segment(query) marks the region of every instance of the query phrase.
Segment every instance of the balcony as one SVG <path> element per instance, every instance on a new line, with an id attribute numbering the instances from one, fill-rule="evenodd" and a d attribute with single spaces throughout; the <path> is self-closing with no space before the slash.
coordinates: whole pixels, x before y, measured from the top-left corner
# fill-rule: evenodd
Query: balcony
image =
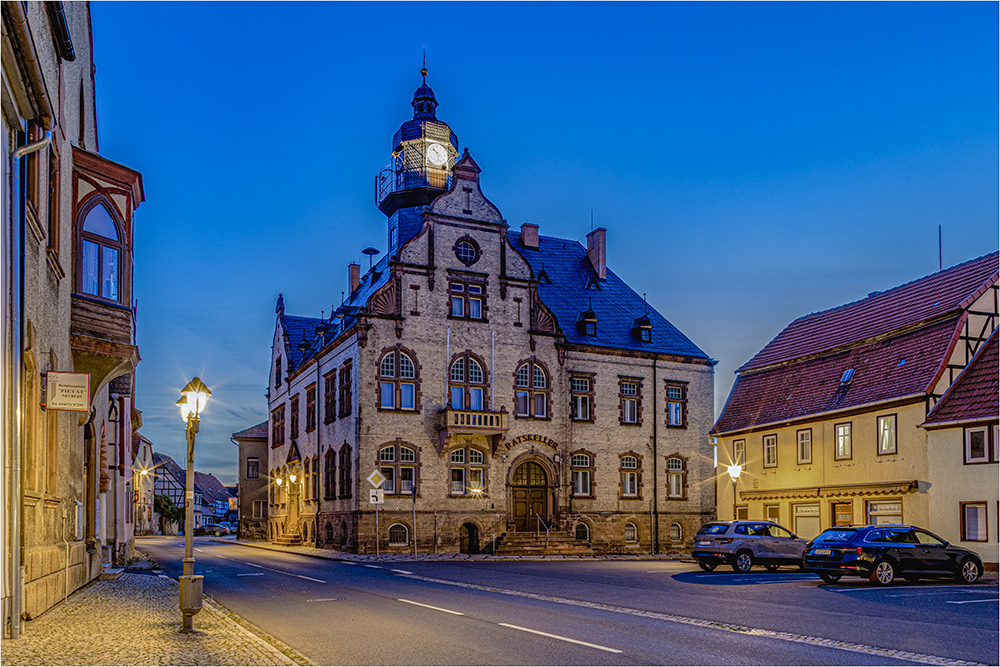
<path id="1" fill-rule="evenodd" d="M 508 413 L 504 408 L 499 411 L 482 411 L 445 408 L 441 414 L 441 424 L 439 434 L 439 453 L 443 448 L 448 438 L 457 435 L 479 435 L 491 437 L 494 452 L 502 439 L 508 431 Z"/>
<path id="2" fill-rule="evenodd" d="M 116 377 L 131 372 L 139 361 L 138 350 L 134 343 L 135 327 L 135 312 L 129 307 L 79 294 L 72 294 L 71 299 L 70 341 L 74 362 L 74 370 L 91 374 L 91 398 L 106 384 Z"/>

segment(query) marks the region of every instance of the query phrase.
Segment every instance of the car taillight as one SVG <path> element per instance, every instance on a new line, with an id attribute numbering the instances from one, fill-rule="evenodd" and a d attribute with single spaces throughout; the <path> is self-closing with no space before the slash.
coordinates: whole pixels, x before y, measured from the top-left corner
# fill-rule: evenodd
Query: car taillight
<path id="1" fill-rule="evenodd" d="M 732 542 L 732 538 L 720 538 L 718 541 L 719 544 L 728 544 Z"/>
<path id="2" fill-rule="evenodd" d="M 846 554 L 850 554 L 861 555 L 863 551 L 863 548 L 859 546 L 853 547 L 846 548 L 841 551 Z"/>

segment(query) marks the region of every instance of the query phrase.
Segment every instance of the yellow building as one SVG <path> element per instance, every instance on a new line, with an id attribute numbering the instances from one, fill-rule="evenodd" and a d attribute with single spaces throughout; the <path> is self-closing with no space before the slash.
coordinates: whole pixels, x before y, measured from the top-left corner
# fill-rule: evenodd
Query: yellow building
<path id="1" fill-rule="evenodd" d="M 808 539 L 832 525 L 906 522 L 934 529 L 930 508 L 940 486 L 959 472 L 928 466 L 928 434 L 922 426 L 929 412 L 996 328 L 998 308 L 998 253 L 994 252 L 892 289 L 870 294 L 862 300 L 796 319 L 741 368 L 726 405 L 712 432 L 717 439 L 719 472 L 717 490 L 719 518 L 772 519 Z M 724 471 L 733 461 L 743 467 L 735 483 Z"/>

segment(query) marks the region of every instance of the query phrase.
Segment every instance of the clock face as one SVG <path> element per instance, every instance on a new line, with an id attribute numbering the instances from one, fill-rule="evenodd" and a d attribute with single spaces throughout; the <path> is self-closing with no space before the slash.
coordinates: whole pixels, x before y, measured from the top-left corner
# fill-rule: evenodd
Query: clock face
<path id="1" fill-rule="evenodd" d="M 440 167 L 446 163 L 447 159 L 447 154 L 443 146 L 436 144 L 430 144 L 427 149 L 427 160 L 433 165 Z"/>

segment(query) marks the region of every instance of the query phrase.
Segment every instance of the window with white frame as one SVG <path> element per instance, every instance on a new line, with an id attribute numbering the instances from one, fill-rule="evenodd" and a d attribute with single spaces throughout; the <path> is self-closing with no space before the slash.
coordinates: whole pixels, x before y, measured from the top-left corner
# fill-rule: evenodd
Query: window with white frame
<path id="1" fill-rule="evenodd" d="M 593 421 L 592 406 L 594 396 L 593 387 L 593 381 L 592 377 L 586 376 L 575 376 L 571 378 L 571 392 L 572 396 L 571 409 L 571 418 L 575 421 Z"/>
<path id="2" fill-rule="evenodd" d="M 839 460 L 852 459 L 852 427 L 851 423 L 835 424 L 835 459 Z"/>
<path id="3" fill-rule="evenodd" d="M 486 401 L 487 380 L 481 363 L 469 354 L 464 354 L 453 360 L 449 373 L 449 392 L 451 409 L 480 411 L 485 409 Z"/>
<path id="4" fill-rule="evenodd" d="M 462 282 L 452 281 L 450 285 L 450 317 L 466 319 L 483 319 L 484 285 L 468 282 Z"/>
<path id="5" fill-rule="evenodd" d="M 675 499 L 683 499 L 685 496 L 685 483 L 686 467 L 685 462 L 682 458 L 675 456 L 667 458 L 668 498 Z"/>
<path id="6" fill-rule="evenodd" d="M 577 497 L 588 497 L 592 495 L 592 465 L 593 459 L 591 455 L 583 453 L 578 453 L 573 455 L 571 460 L 572 466 L 572 470 L 571 474 L 573 487 L 573 495 Z"/>
<path id="7" fill-rule="evenodd" d="M 416 449 L 403 443 L 398 442 L 394 444 L 383 446 L 379 451 L 380 471 L 386 480 L 382 487 L 386 495 L 411 494 L 415 483 L 418 460 Z"/>
<path id="8" fill-rule="evenodd" d="M 807 464 L 812 462 L 812 433 L 811 429 L 797 430 L 797 462 L 800 464 Z"/>
<path id="9" fill-rule="evenodd" d="M 381 389 L 380 396 L 380 408 L 385 409 L 415 410 L 416 405 L 416 367 L 411 357 L 403 351 L 393 350 L 384 355 L 380 364 Z"/>
<path id="10" fill-rule="evenodd" d="M 548 418 L 548 396 L 549 388 L 548 377 L 545 370 L 538 362 L 530 361 L 521 364 L 515 374 L 516 416 L 521 417 Z"/>
<path id="11" fill-rule="evenodd" d="M 686 384 L 680 383 L 672 383 L 668 381 L 666 385 L 666 404 L 667 418 L 666 422 L 668 427 L 682 428 L 687 426 L 687 405 Z"/>
<path id="12" fill-rule="evenodd" d="M 777 435 L 775 434 L 763 436 L 763 467 L 767 468 L 776 467 L 777 465 Z"/>
<path id="13" fill-rule="evenodd" d="M 977 542 L 988 542 L 987 502 L 965 502 L 960 503 L 961 515 L 961 525 L 962 541 Z"/>
<path id="14" fill-rule="evenodd" d="M 638 542 L 638 530 L 636 524 L 632 522 L 626 522 L 624 529 L 624 538 L 625 542 Z"/>
<path id="15" fill-rule="evenodd" d="M 965 437 L 964 458 L 964 463 L 984 463 L 989 462 L 988 429 L 984 426 L 974 427 L 966 428 L 964 433 Z"/>
<path id="16" fill-rule="evenodd" d="M 877 417 L 878 445 L 878 455 L 892 454 L 896 453 L 897 449 L 896 434 L 896 415 L 886 415 Z"/>
<path id="17" fill-rule="evenodd" d="M 681 524 L 677 522 L 673 522 L 670 526 L 670 538 L 672 542 L 682 542 L 684 538 L 683 537 L 683 528 Z"/>
<path id="18" fill-rule="evenodd" d="M 486 457 L 483 451 L 472 447 L 468 447 L 453 450 L 449 455 L 450 473 L 450 495 L 479 495 L 486 492 L 485 464 Z"/>
<path id="19" fill-rule="evenodd" d="M 620 460 L 622 491 L 622 497 L 638 497 L 638 486 L 639 468 L 637 456 L 631 455 L 623 455 Z"/>
<path id="20" fill-rule="evenodd" d="M 745 468 L 746 464 L 746 453 L 745 455 L 746 445 L 745 440 L 737 440 L 733 442 L 733 463 Z"/>
<path id="21" fill-rule="evenodd" d="M 639 424 L 639 407 L 640 399 L 639 392 L 640 382 L 636 379 L 620 379 L 619 383 L 620 399 L 620 423 L 625 424 Z"/>

